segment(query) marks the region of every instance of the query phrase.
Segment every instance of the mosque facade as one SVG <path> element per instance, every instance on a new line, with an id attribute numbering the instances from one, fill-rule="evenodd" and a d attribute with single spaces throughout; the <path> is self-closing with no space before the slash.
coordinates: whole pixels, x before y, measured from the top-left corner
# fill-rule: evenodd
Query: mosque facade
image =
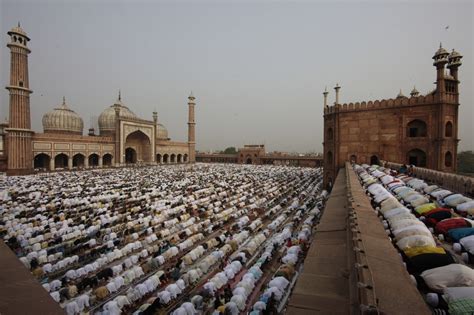
<path id="1" fill-rule="evenodd" d="M 120 92 L 116 101 L 102 112 L 98 119 L 98 135 L 91 127 L 87 135 L 83 134 L 84 125 L 83 120 L 67 103 L 65 97 L 60 105 L 42 117 L 43 133 L 36 132 L 31 129 L 30 96 L 33 92 L 29 87 L 28 55 L 31 51 L 28 46 L 30 39 L 23 29 L 19 25 L 9 30 L 10 41 L 7 45 L 11 52 L 10 73 L 10 82 L 6 88 L 9 92 L 9 121 L 0 125 L 0 170 L 10 175 L 18 175 L 29 174 L 39 170 L 47 171 L 83 168 L 118 167 L 131 164 L 144 165 L 176 163 L 195 163 L 195 97 L 191 94 L 188 98 L 188 142 L 171 141 L 165 126 L 158 122 L 158 113 L 153 111 L 152 120 L 139 118 L 122 100 Z"/>
<path id="2" fill-rule="evenodd" d="M 324 91 L 324 184 L 333 183 L 338 171 L 347 160 L 357 163 L 377 164 L 381 161 L 388 161 L 403 164 L 408 164 L 445 172 L 456 172 L 457 164 L 458 130 L 459 87 L 458 72 L 462 56 L 454 50 L 450 53 L 440 46 L 433 57 L 433 64 L 436 68 L 436 89 L 422 96 L 414 87 L 408 98 L 401 91 L 395 99 L 389 99 L 343 104 L 339 103 L 339 84 L 335 88 L 335 103 L 330 107 L 327 102 L 328 91 Z"/>

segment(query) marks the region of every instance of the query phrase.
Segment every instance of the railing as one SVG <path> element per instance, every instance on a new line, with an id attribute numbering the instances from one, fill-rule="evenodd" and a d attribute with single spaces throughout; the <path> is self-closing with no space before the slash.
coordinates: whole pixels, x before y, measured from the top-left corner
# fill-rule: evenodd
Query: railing
<path id="1" fill-rule="evenodd" d="M 412 167 L 412 174 L 416 177 L 424 180 L 430 183 L 438 185 L 450 190 L 470 196 L 474 196 L 474 178 L 466 176 L 450 173 L 443 172 L 425 168 L 419 167 Z M 402 165 L 402 164 L 385 161 L 382 161 L 383 165 L 390 168 L 398 170 Z"/>

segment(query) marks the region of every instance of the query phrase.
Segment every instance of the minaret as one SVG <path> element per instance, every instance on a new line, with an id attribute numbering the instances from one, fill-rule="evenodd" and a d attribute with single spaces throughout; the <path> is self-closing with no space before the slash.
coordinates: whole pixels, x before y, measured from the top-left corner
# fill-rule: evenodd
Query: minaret
<path id="1" fill-rule="evenodd" d="M 327 88 L 326 86 L 324 93 L 323 91 L 324 101 L 324 107 L 325 109 L 328 105 L 327 104 L 327 97 L 328 95 Z"/>
<path id="2" fill-rule="evenodd" d="M 30 39 L 18 23 L 18 26 L 13 28 L 7 33 L 10 37 L 10 41 L 7 45 L 11 52 L 10 73 L 10 83 L 6 88 L 9 92 L 10 96 L 9 107 L 9 128 L 5 130 L 8 132 L 7 134 L 8 168 L 7 173 L 10 175 L 19 175 L 31 173 L 33 169 L 32 136 L 30 112 L 30 95 L 33 91 L 29 89 L 28 62 L 28 54 L 32 51 L 27 47 L 27 43 Z"/>
<path id="3" fill-rule="evenodd" d="M 451 76 L 456 80 L 454 88 L 455 88 L 456 98 L 457 98 L 457 102 L 459 102 L 459 91 L 458 87 L 459 83 L 458 76 L 458 69 L 462 64 L 461 60 L 463 56 L 459 53 L 453 49 L 451 53 L 448 57 L 448 63 L 447 67 L 450 71 Z"/>
<path id="4" fill-rule="evenodd" d="M 123 156 L 122 156 L 120 132 L 120 108 L 119 104 L 121 103 L 121 91 L 119 90 L 117 102 L 114 104 L 115 120 L 115 133 L 114 137 L 115 143 L 115 166 L 119 166 L 123 163 L 125 162 Z"/>
<path id="5" fill-rule="evenodd" d="M 334 86 L 336 96 L 335 101 L 336 106 L 338 103 L 339 105 L 339 91 L 341 87 L 337 84 L 336 84 L 335 88 Z"/>
<path id="6" fill-rule="evenodd" d="M 441 102 L 444 98 L 445 92 L 445 83 L 444 76 L 445 66 L 448 62 L 448 57 L 449 53 L 443 48 L 441 43 L 440 42 L 440 47 L 432 58 L 434 61 L 433 65 L 435 66 L 437 70 L 436 90 L 437 100 Z"/>
<path id="7" fill-rule="evenodd" d="M 195 98 L 191 92 L 190 96 L 188 98 L 188 115 L 189 113 L 188 120 L 188 137 L 189 157 L 189 162 L 194 164 L 195 160 L 195 102 Z"/>

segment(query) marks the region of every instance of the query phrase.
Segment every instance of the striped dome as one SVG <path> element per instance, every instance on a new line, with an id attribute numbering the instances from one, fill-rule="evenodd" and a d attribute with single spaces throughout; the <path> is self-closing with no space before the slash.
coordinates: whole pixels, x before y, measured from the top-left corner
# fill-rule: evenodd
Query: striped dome
<path id="1" fill-rule="evenodd" d="M 70 133 L 82 135 L 84 126 L 82 118 L 75 112 L 68 107 L 65 101 L 64 97 L 62 105 L 45 114 L 42 119 L 43 128 L 45 133 Z"/>
<path id="2" fill-rule="evenodd" d="M 121 100 L 120 94 L 119 97 L 115 104 L 105 109 L 100 115 L 98 121 L 100 133 L 101 135 L 105 134 L 109 134 L 115 132 L 115 108 L 118 107 L 119 109 L 119 114 L 121 118 L 138 118 L 128 107 L 123 104 Z"/>

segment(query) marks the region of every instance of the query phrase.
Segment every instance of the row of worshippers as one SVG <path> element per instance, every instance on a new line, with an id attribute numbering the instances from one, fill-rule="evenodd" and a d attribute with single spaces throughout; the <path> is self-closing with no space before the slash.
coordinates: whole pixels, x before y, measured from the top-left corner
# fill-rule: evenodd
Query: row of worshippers
<path id="1" fill-rule="evenodd" d="M 248 309 L 247 304 L 253 302 L 251 297 L 259 281 L 265 281 L 262 277 L 263 271 L 271 267 L 268 264 L 281 246 L 294 234 L 302 243 L 308 241 L 311 234 L 312 227 L 320 216 L 320 211 L 318 207 L 323 207 L 323 202 L 316 206 L 316 201 L 312 198 L 300 208 L 304 213 L 308 207 L 313 207 L 298 230 L 293 232 L 294 222 L 282 226 L 284 220 L 273 221 L 273 230 L 276 231 L 280 227 L 282 231 L 274 234 L 267 242 L 256 261 L 244 274 L 231 291 L 229 282 L 241 268 L 241 262 L 246 263 L 247 254 L 242 256 L 237 254 L 232 262 L 224 268 L 224 272 L 219 273 L 205 284 L 201 293 L 196 295 L 173 311 L 172 315 L 181 315 L 196 314 L 196 310 L 200 312 L 209 312 L 210 307 L 206 307 L 206 302 L 213 307 L 213 314 L 229 314 L 236 315 Z M 284 292 L 290 290 L 289 284 L 295 274 L 295 266 L 297 262 L 302 260 L 301 252 L 302 246 L 295 245 L 286 250 L 286 256 L 297 254 L 298 258 L 290 263 L 286 263 L 282 257 L 283 264 L 268 283 L 263 293 L 251 308 L 250 314 L 277 314 L 277 304 L 282 303 Z M 265 240 L 264 233 L 258 235 L 248 243 L 246 248 L 241 251 L 247 253 L 254 242 L 262 244 Z M 307 193 L 314 196 L 319 190 L 320 184 L 313 189 L 309 188 Z M 224 287 L 224 296 L 221 292 Z M 268 235 L 271 230 L 266 230 Z M 320 196 L 318 200 L 324 200 Z M 219 280 L 215 278 L 224 278 Z"/>
<path id="2" fill-rule="evenodd" d="M 474 271 L 472 267 L 472 255 L 474 251 L 474 222 L 471 215 L 474 210 L 474 202 L 469 198 L 428 183 L 423 180 L 402 174 L 396 175 L 391 170 L 375 166 L 363 165 L 354 165 L 355 170 L 371 197 L 373 204 L 384 219 L 384 224 L 393 239 L 405 262 L 407 270 L 412 276 L 429 305 L 439 312 L 448 312 L 452 314 L 465 314 L 474 312 Z M 453 251 L 445 250 L 450 245 Z"/>

